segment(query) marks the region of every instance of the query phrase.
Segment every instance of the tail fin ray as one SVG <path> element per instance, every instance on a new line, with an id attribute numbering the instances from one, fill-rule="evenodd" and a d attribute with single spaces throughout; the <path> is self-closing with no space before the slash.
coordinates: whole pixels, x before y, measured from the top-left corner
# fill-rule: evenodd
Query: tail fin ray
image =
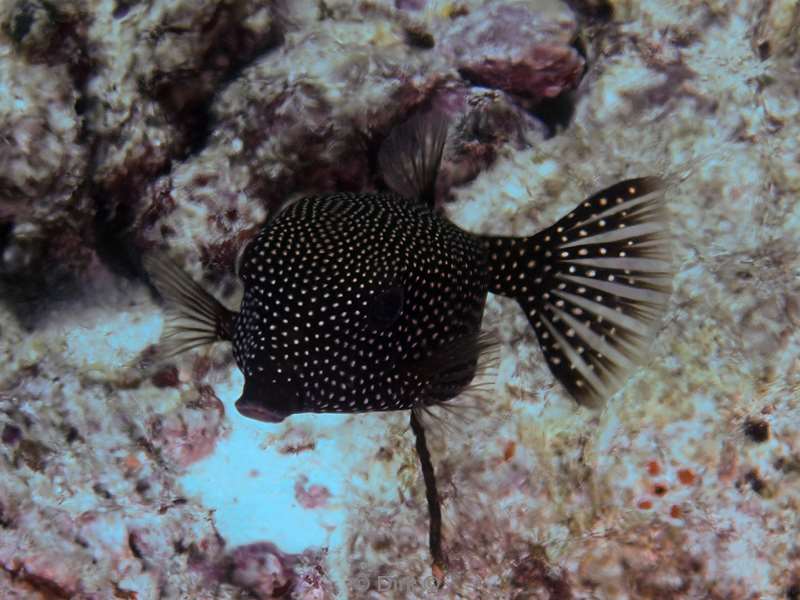
<path id="1" fill-rule="evenodd" d="M 581 404 L 596 405 L 616 391 L 642 358 L 669 298 L 671 273 L 667 213 L 658 193 L 662 186 L 659 179 L 648 177 L 623 181 L 590 197 L 548 229 L 528 238 L 483 238 L 490 265 L 490 291 L 515 298 L 523 309 L 535 331 L 547 363 L 554 375 Z"/>

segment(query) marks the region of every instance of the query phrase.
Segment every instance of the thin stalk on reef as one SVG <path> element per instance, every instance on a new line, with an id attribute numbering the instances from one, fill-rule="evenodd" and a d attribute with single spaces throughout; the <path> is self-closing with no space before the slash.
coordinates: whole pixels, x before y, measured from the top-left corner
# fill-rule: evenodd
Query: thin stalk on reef
<path id="1" fill-rule="evenodd" d="M 425 485 L 430 522 L 429 527 L 429 546 L 432 559 L 432 573 L 437 582 L 441 586 L 443 582 L 445 562 L 441 546 L 441 529 L 442 523 L 440 501 L 437 489 L 435 473 L 431 458 L 426 442 L 425 430 L 417 415 L 417 411 L 411 410 L 410 423 L 416 439 L 416 449 L 420 462 Z"/>

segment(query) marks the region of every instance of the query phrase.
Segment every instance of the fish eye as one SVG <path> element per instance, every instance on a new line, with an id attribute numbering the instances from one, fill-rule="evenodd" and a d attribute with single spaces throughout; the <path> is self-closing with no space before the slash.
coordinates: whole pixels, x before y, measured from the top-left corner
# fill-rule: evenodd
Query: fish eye
<path id="1" fill-rule="evenodd" d="M 404 300 L 404 291 L 402 287 L 398 286 L 377 293 L 367 302 L 367 314 L 371 325 L 378 329 L 386 329 L 398 320 L 401 314 Z"/>

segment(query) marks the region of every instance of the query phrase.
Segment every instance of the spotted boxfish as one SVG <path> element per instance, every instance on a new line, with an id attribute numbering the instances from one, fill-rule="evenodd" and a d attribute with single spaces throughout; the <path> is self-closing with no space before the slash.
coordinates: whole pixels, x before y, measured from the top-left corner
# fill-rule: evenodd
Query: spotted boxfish
<path id="1" fill-rule="evenodd" d="M 243 416 L 276 423 L 295 413 L 356 412 L 409 410 L 424 479 L 430 519 L 429 542 L 434 574 L 440 582 L 445 562 L 441 546 L 441 509 L 421 414 L 430 407 L 445 406 L 469 387 L 493 343 L 480 329 L 488 292 L 513 298 L 523 310 L 539 342 L 545 362 L 558 382 L 581 404 L 597 405 L 616 391 L 641 359 L 668 300 L 670 272 L 668 228 L 660 178 L 642 177 L 624 180 L 588 197 L 550 227 L 525 237 L 478 235 L 458 227 L 435 209 L 436 182 L 446 141 L 447 127 L 441 116 L 418 116 L 391 132 L 379 151 L 378 162 L 389 192 L 315 194 L 288 204 L 271 216 L 240 254 L 237 271 L 245 290 L 238 313 L 225 307 L 162 253 L 146 253 L 143 264 L 172 314 L 159 345 L 163 357 L 216 341 L 232 342 L 234 359 L 244 375 L 244 388 L 235 406 Z"/>
<path id="2" fill-rule="evenodd" d="M 391 132 L 379 152 L 379 165 L 390 192 L 316 194 L 297 200 L 269 219 L 240 255 L 237 271 L 245 290 L 239 311 L 230 311 L 162 254 L 148 253 L 143 263 L 172 314 L 160 344 L 167 355 L 219 340 L 232 342 L 234 359 L 244 375 L 244 388 L 235 408 L 244 416 L 275 423 L 295 413 L 390 411 L 433 406 L 457 397 L 470 383 L 490 343 L 480 329 L 488 292 L 515 299 L 526 315 L 552 374 L 580 404 L 596 405 L 616 391 L 636 365 L 662 313 L 669 293 L 668 229 L 658 177 L 629 178 L 586 198 L 550 227 L 527 237 L 476 235 L 457 226 L 435 209 L 435 188 L 448 128 L 439 116 L 418 116 Z"/>

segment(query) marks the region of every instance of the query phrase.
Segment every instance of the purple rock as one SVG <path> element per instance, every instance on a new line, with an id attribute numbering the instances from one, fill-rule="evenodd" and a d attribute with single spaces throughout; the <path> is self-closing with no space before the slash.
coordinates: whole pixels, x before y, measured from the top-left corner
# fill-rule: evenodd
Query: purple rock
<path id="1" fill-rule="evenodd" d="M 4 444 L 9 445 L 16 443 L 21 437 L 21 430 L 14 425 L 10 424 L 6 424 L 3 429 L 2 434 L 2 440 Z"/>
<path id="2" fill-rule="evenodd" d="M 293 556 L 282 553 L 274 544 L 267 542 L 261 542 L 238 547 L 234 550 L 231 557 L 231 579 L 233 583 L 241 587 L 260 599 L 280 597 L 288 592 L 292 583 L 293 573 L 291 566 L 294 561 Z"/>
<path id="3" fill-rule="evenodd" d="M 212 453 L 219 438 L 225 434 L 224 419 L 224 406 L 214 393 L 210 386 L 202 385 L 187 389 L 182 395 L 183 407 L 165 415 L 156 415 L 148 421 L 150 441 L 171 464 L 184 468 Z"/>
<path id="4" fill-rule="evenodd" d="M 471 82 L 535 100 L 554 97 L 576 86 L 583 71 L 584 60 L 570 44 L 575 32 L 576 24 L 572 18 L 554 18 L 522 5 L 494 4 L 476 11 L 465 17 L 449 32 L 446 45 L 460 74 Z"/>
<path id="5" fill-rule="evenodd" d="M 295 483 L 294 490 L 296 499 L 300 505 L 307 509 L 313 509 L 325 506 L 331 495 L 330 491 L 324 486 L 316 484 L 307 485 L 308 479 L 305 475 L 301 475 Z"/>
<path id="6" fill-rule="evenodd" d="M 395 0 L 395 7 L 400 10 L 420 10 L 424 8 L 427 0 Z"/>
<path id="7" fill-rule="evenodd" d="M 442 87 L 429 97 L 431 108 L 442 114 L 449 122 L 448 144 L 442 163 L 437 190 L 438 201 L 448 201 L 454 187 L 466 184 L 494 163 L 504 145 L 520 149 L 546 137 L 546 126 L 518 105 L 510 95 L 500 90 L 489 90 L 478 87 L 468 87 L 459 82 Z"/>

